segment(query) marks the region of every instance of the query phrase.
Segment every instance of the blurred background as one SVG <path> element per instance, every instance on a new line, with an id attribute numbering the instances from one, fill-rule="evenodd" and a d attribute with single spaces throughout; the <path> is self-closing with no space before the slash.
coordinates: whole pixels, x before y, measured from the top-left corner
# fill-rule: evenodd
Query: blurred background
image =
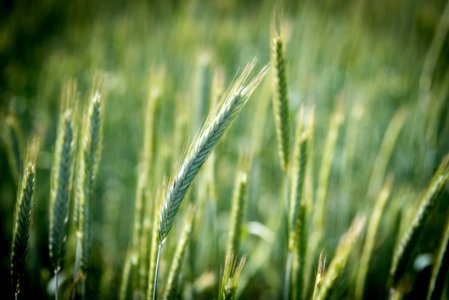
<path id="1" fill-rule="evenodd" d="M 91 299 L 113 299 L 117 297 L 121 273 L 131 233 L 138 161 L 143 142 L 144 113 L 148 97 L 163 77 L 160 107 L 157 114 L 154 168 L 149 189 L 152 196 L 181 156 L 183 146 L 195 135 L 208 110 L 200 105 L 202 82 L 219 76 L 227 87 L 237 73 L 255 56 L 258 60 L 258 68 L 270 62 L 270 24 L 274 1 L 194 1 L 110 1 L 2 0 L 0 4 L 0 122 L 5 130 L 5 120 L 11 115 L 16 119 L 22 138 L 21 150 L 32 135 L 39 135 L 41 142 L 38 164 L 34 217 L 25 294 L 35 299 L 49 297 L 47 285 L 53 273 L 48 255 L 48 215 L 50 176 L 62 86 L 70 79 L 76 79 L 80 93 L 80 108 L 86 101 L 94 72 L 99 69 L 107 73 L 108 87 L 104 124 L 104 143 L 93 205 L 93 239 L 92 272 L 89 281 Z M 343 103 L 343 119 L 333 157 L 327 190 L 326 247 L 329 257 L 357 212 L 368 210 L 374 197 L 368 193 L 374 165 L 387 129 L 400 127 L 379 185 L 373 188 L 376 195 L 387 173 L 394 175 L 394 189 L 380 231 L 379 244 L 368 277 L 367 294 L 382 300 L 392 250 L 394 246 L 398 215 L 410 215 L 416 208 L 418 197 L 449 148 L 448 98 L 449 84 L 449 42 L 448 37 L 449 11 L 445 0 L 372 0 L 284 1 L 283 30 L 285 40 L 291 119 L 295 120 L 300 104 L 313 105 L 315 109 L 315 127 L 311 166 L 313 179 L 318 177 L 331 116 L 338 102 Z M 238 157 L 242 149 L 250 149 L 254 152 L 246 214 L 246 221 L 264 225 L 269 234 L 275 234 L 277 221 L 281 216 L 279 193 L 282 176 L 278 161 L 271 105 L 271 74 L 269 74 L 216 150 L 217 219 L 213 221 L 217 228 L 218 255 L 207 252 L 212 239 L 196 245 L 203 260 L 190 264 L 191 275 L 185 276 L 194 288 L 202 284 L 195 281 L 210 273 L 217 274 L 224 263 L 222 252 L 226 242 L 231 191 Z M 248 257 L 239 291 L 242 298 L 274 299 L 279 297 L 283 266 L 282 256 L 263 257 L 269 242 L 247 231 L 243 238 L 242 250 Z M 3 139 L 0 149 L 0 281 L 5 288 L 10 281 L 10 249 L 18 173 L 8 164 L 8 142 Z M 348 271 L 335 298 L 348 297 L 346 287 L 355 279 Z M 420 254 L 431 251 L 441 236 L 436 233 L 434 238 L 422 243 Z M 205 287 L 195 295 L 201 299 L 214 295 L 215 282 Z M 174 249 L 182 221 L 177 221 L 167 249 Z M 66 265 L 66 278 L 71 276 L 73 245 L 69 243 Z M 440 224 L 448 210 L 442 207 L 442 214 L 435 216 L 435 224 Z M 167 250 L 165 260 L 170 262 L 173 251 Z M 196 238 L 208 232 L 197 230 Z M 424 276 L 417 270 L 414 278 Z"/>

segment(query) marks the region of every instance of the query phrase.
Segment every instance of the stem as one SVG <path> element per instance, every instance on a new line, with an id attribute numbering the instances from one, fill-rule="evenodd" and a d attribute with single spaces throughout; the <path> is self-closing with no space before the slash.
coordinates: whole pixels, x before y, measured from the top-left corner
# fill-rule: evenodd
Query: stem
<path id="1" fill-rule="evenodd" d="M 86 278 L 83 278 L 81 284 L 81 298 L 82 300 L 86 299 Z"/>
<path id="2" fill-rule="evenodd" d="M 290 250 L 288 253 L 286 267 L 284 282 L 283 298 L 284 300 L 288 300 L 290 295 L 289 296 L 290 288 L 290 283 L 292 264 L 292 253 Z"/>
<path id="3" fill-rule="evenodd" d="M 158 246 L 156 264 L 156 268 L 154 278 L 153 291 L 153 295 L 152 299 L 155 300 L 156 300 L 157 288 L 157 281 L 159 269 L 159 265 L 161 252 L 163 244 L 164 243 L 159 243 Z"/>
<path id="4" fill-rule="evenodd" d="M 15 300 L 18 300 L 18 292 L 15 292 Z"/>
<path id="5" fill-rule="evenodd" d="M 55 274 L 55 300 L 58 300 L 59 296 L 58 298 L 59 283 L 59 279 L 58 281 L 59 275 L 58 277 L 59 273 L 59 270 L 57 269 L 56 268 L 54 272 Z"/>

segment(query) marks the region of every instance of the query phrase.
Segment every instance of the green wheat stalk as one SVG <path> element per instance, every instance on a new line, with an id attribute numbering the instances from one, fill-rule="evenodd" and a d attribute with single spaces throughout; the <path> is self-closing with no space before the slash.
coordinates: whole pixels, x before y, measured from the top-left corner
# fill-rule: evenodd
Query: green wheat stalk
<path id="1" fill-rule="evenodd" d="M 50 220 L 49 243 L 50 258 L 53 266 L 57 282 L 58 274 L 62 267 L 62 262 L 64 258 L 67 235 L 67 227 L 71 185 L 71 179 L 73 163 L 73 127 L 72 114 L 70 110 L 66 110 L 61 117 L 62 119 L 59 126 L 56 146 L 54 167 L 52 173 L 52 180 L 50 206 Z M 55 298 L 58 299 L 58 282 L 56 283 Z"/>
<path id="2" fill-rule="evenodd" d="M 169 185 L 165 194 L 165 198 L 160 217 L 159 228 L 158 233 L 160 242 L 163 242 L 172 226 L 180 205 L 184 197 L 194 178 L 218 141 L 240 110 L 247 102 L 250 96 L 265 75 L 268 67 L 264 67 L 254 79 L 245 86 L 244 85 L 254 68 L 255 62 L 251 62 L 244 70 L 238 80 L 234 83 L 229 92 L 217 110 L 210 115 L 199 134 L 193 141 L 190 148 L 181 165 Z"/>
<path id="3" fill-rule="evenodd" d="M 236 294 L 241 273 L 243 269 L 246 259 L 245 257 L 241 258 L 239 263 L 232 252 L 226 259 L 222 277 L 219 290 L 218 299 L 221 300 L 231 300 L 235 299 Z"/>
<path id="4" fill-rule="evenodd" d="M 30 232 L 31 228 L 33 205 L 33 199 L 35 187 L 36 167 L 36 159 L 38 148 L 38 143 L 37 139 L 34 139 L 28 148 L 26 162 L 18 192 L 15 213 L 15 218 L 13 230 L 13 235 L 11 251 L 11 279 L 16 300 L 21 292 L 21 282 L 25 272 L 26 258 L 29 246 Z"/>
<path id="5" fill-rule="evenodd" d="M 354 221 L 350 228 L 340 241 L 338 246 L 334 257 L 330 264 L 328 269 L 323 277 L 321 286 L 316 296 L 312 299 L 321 300 L 328 299 L 329 295 L 335 284 L 338 278 L 342 273 L 349 257 L 364 226 L 365 222 L 365 217 L 357 217 Z"/>
<path id="6" fill-rule="evenodd" d="M 104 82 L 98 82 L 98 88 L 94 88 L 94 92 L 91 98 L 83 123 L 79 161 L 77 195 L 76 200 L 78 203 L 76 207 L 78 220 L 77 237 L 77 248 L 75 266 L 75 278 L 82 278 L 82 283 L 81 291 L 83 299 L 85 296 L 85 285 L 89 260 L 90 240 L 90 227 L 91 219 L 90 204 L 94 185 L 101 155 L 103 112 L 103 98 L 101 92 Z"/>
<path id="7" fill-rule="evenodd" d="M 153 211 L 153 219 L 152 226 L 151 239 L 149 253 L 150 253 L 149 258 L 149 263 L 147 289 L 146 295 L 148 300 L 154 299 L 156 294 L 155 287 L 157 277 L 155 277 L 158 263 L 157 258 L 158 260 L 159 239 L 158 228 L 160 213 L 162 205 L 162 191 L 159 189 L 156 195 L 155 200 Z"/>
<path id="8" fill-rule="evenodd" d="M 170 269 L 168 277 L 166 289 L 165 290 L 164 299 L 176 299 L 177 292 L 182 265 L 186 250 L 192 231 L 192 223 L 194 214 L 194 210 L 193 206 L 190 206 L 184 224 L 180 239 L 177 246 Z"/>
<path id="9" fill-rule="evenodd" d="M 275 28 L 275 24 L 271 26 L 273 27 L 272 48 L 273 80 L 274 89 L 273 104 L 273 109 L 278 145 L 278 150 L 280 159 L 281 167 L 285 172 L 288 168 L 289 160 L 290 136 L 289 113 L 289 105 L 287 85 L 286 64 L 284 50 L 284 43 L 282 38 Z M 273 24 L 276 22 L 275 17 L 273 19 Z"/>
<path id="10" fill-rule="evenodd" d="M 6 147 L 7 157 L 11 172 L 16 184 L 19 180 L 19 176 L 21 168 L 23 167 L 22 156 L 24 152 L 23 140 L 23 136 L 22 131 L 19 124 L 14 116 L 11 115 L 6 117 L 3 126 L 2 135 L 4 143 Z"/>
<path id="11" fill-rule="evenodd" d="M 335 109 L 331 116 L 328 133 L 326 139 L 319 175 L 319 182 L 317 191 L 316 216 L 316 223 L 317 229 L 320 233 L 319 235 L 323 234 L 325 224 L 324 223 L 326 209 L 328 186 L 333 158 L 339 133 L 340 128 L 343 122 L 343 104 L 340 100 L 336 105 Z"/>
<path id="12" fill-rule="evenodd" d="M 313 123 L 313 110 L 309 111 L 308 119 L 306 123 L 305 116 L 305 110 L 301 109 L 300 115 L 297 126 L 294 149 L 292 171 L 291 175 L 290 210 L 289 235 L 289 246 L 288 244 L 289 257 L 288 261 L 292 266 L 287 265 L 287 271 L 292 270 L 294 275 L 292 279 L 292 287 L 295 291 L 295 298 L 300 300 L 303 290 L 303 281 L 307 244 L 307 238 L 308 206 L 304 198 L 304 185 L 309 157 L 309 146 Z M 290 279 L 286 279 L 286 282 L 290 283 Z M 291 276 L 289 273 L 285 276 Z"/>
<path id="13" fill-rule="evenodd" d="M 369 267 L 370 260 L 373 253 L 374 247 L 376 241 L 376 237 L 378 229 L 384 210 L 386 204 L 391 190 L 392 182 L 392 178 L 388 177 L 385 181 L 380 193 L 376 201 L 370 220 L 367 230 L 367 232 L 360 260 L 357 276 L 355 294 L 355 299 L 362 299 L 364 290 L 365 282 Z"/>
<path id="14" fill-rule="evenodd" d="M 252 93 L 266 74 L 268 66 L 264 67 L 248 84 L 247 81 L 253 70 L 256 62 L 254 61 L 247 65 L 240 76 L 232 86 L 215 111 L 210 114 L 198 136 L 193 141 L 182 163 L 173 176 L 166 190 L 163 204 L 159 218 L 158 231 L 158 249 L 161 249 L 165 239 L 171 228 L 182 201 L 186 194 L 193 180 L 222 135 L 229 126 L 238 113 L 248 101 Z M 154 282 L 153 299 L 155 298 L 158 267 L 156 267 Z M 160 258 L 160 251 L 157 251 L 157 257 Z"/>
<path id="15" fill-rule="evenodd" d="M 445 227 L 442 239 L 439 247 L 437 252 L 433 267 L 428 291 L 426 299 L 429 300 L 433 300 L 440 299 L 445 286 L 445 282 L 448 271 L 449 259 L 449 219 L 448 217 Z"/>
<path id="16" fill-rule="evenodd" d="M 378 154 L 374 163 L 373 168 L 368 186 L 368 196 L 374 197 L 375 195 L 381 187 L 383 179 L 385 176 L 386 170 L 395 146 L 399 135 L 407 117 L 407 111 L 404 109 L 400 109 L 394 116 L 390 122 L 386 131 L 383 138 Z"/>
<path id="17" fill-rule="evenodd" d="M 325 252 L 321 252 L 319 258 L 318 264 L 317 273 L 315 277 L 314 287 L 313 292 L 312 299 L 316 299 L 318 295 L 318 293 L 322 285 L 325 272 L 326 268 L 326 257 L 324 253 Z"/>
<path id="18" fill-rule="evenodd" d="M 420 201 L 420 207 L 408 229 L 400 241 L 394 255 L 390 271 L 390 282 L 393 294 L 406 270 L 407 263 L 408 263 L 412 253 L 412 251 L 418 242 L 419 236 L 428 220 L 432 210 L 440 199 L 443 189 L 447 183 L 449 178 L 449 154 L 443 160 L 422 197 Z"/>
<path id="19" fill-rule="evenodd" d="M 235 181 L 233 194 L 232 198 L 231 213 L 229 235 L 227 245 L 226 253 L 226 257 L 233 253 L 238 255 L 240 248 L 240 243 L 242 228 L 244 221 L 245 202 L 248 186 L 248 172 L 250 163 L 248 158 L 241 158 L 239 164 Z"/>

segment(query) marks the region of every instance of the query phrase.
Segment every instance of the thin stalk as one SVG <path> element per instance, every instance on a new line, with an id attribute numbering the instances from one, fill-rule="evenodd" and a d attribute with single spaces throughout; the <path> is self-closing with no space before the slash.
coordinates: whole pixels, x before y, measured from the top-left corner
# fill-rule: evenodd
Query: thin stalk
<path id="1" fill-rule="evenodd" d="M 154 280 L 153 289 L 153 294 L 152 299 L 155 300 L 156 300 L 157 290 L 157 280 L 159 271 L 160 257 L 162 250 L 163 243 L 159 243 L 158 246 L 156 263 Z"/>
<path id="2" fill-rule="evenodd" d="M 293 256 L 291 251 L 289 251 L 287 255 L 287 260 L 285 274 L 283 292 L 283 299 L 288 300 L 290 296 L 289 291 L 290 293 L 291 283 L 291 278 L 292 268 Z"/>
<path id="3" fill-rule="evenodd" d="M 59 295 L 58 291 L 59 293 L 59 271 L 57 270 L 54 271 L 55 275 L 55 300 L 58 300 L 59 299 L 58 295 Z"/>

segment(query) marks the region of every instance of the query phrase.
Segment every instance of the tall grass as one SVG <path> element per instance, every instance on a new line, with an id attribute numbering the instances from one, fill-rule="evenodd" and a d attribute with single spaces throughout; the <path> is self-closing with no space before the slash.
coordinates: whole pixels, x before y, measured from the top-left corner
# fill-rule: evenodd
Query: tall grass
<path id="1" fill-rule="evenodd" d="M 92 299 L 361 299 L 412 298 L 443 299 L 447 296 L 448 256 L 447 191 L 449 134 L 447 95 L 449 90 L 448 60 L 445 53 L 449 6 L 439 1 L 335 1 L 285 1 L 283 15 L 274 12 L 269 0 L 256 3 L 237 1 L 185 1 L 173 4 L 158 1 L 74 3 L 68 6 L 42 1 L 26 10 L 19 0 L 8 4 L 12 11 L 0 10 L 0 132 L 0 243 L 1 266 L 0 279 L 5 285 L 4 297 Z M 40 152 L 28 155 L 23 143 L 36 134 L 42 143 Z M 270 80 L 263 80 L 267 67 L 255 73 L 256 63 L 243 64 L 256 55 L 262 63 L 271 62 Z M 99 76 L 91 82 L 93 69 L 107 70 L 108 96 Z M 62 102 L 58 96 L 61 83 L 74 78 L 63 90 Z"/>
<path id="2" fill-rule="evenodd" d="M 28 147 L 25 162 L 25 166 L 19 188 L 16 204 L 13 232 L 11 255 L 11 278 L 15 299 L 18 299 L 22 286 L 22 281 L 25 274 L 26 266 L 26 258 L 29 247 L 34 201 L 33 202 L 35 188 L 36 166 L 36 157 L 38 149 L 38 141 L 34 139 Z"/>

